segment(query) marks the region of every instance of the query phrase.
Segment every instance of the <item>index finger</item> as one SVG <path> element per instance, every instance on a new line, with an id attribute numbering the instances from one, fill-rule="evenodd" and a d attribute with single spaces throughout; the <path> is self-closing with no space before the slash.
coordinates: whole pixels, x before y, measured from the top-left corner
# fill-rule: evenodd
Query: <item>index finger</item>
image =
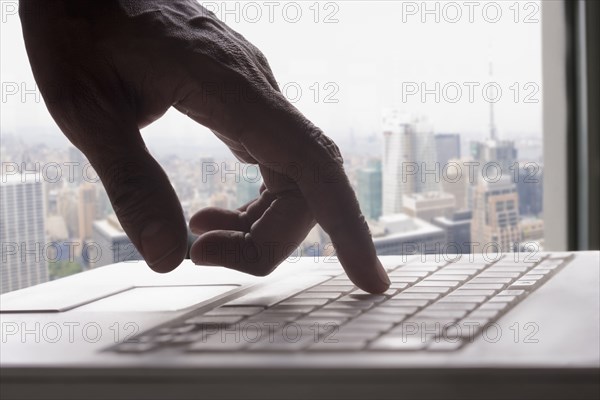
<path id="1" fill-rule="evenodd" d="M 387 274 L 378 259 L 366 221 L 362 214 L 355 194 L 344 171 L 342 158 L 335 143 L 309 121 L 278 93 L 273 93 L 274 101 L 250 105 L 254 118 L 246 123 L 246 129 L 240 134 L 239 139 L 249 153 L 262 164 L 287 175 L 296 181 L 317 221 L 330 236 L 340 261 L 350 279 L 363 290 L 374 293 L 384 292 L 391 285 Z"/>

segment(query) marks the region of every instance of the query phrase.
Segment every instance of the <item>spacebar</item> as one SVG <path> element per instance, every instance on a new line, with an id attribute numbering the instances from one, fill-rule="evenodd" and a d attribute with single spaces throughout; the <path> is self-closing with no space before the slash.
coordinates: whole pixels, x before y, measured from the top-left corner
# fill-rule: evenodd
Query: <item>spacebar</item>
<path id="1" fill-rule="evenodd" d="M 312 275 L 306 276 L 298 276 L 288 277 L 281 280 L 270 283 L 263 287 L 259 287 L 253 291 L 225 304 L 225 306 L 256 306 L 269 307 L 279 302 L 295 295 L 311 287 L 319 284 L 327 280 L 331 279 L 331 276 Z"/>

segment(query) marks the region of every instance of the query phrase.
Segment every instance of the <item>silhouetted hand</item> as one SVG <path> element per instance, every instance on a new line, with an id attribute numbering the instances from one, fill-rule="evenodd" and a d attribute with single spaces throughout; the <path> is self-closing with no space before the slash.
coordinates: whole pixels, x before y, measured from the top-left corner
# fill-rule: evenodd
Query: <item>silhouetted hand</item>
<path id="1" fill-rule="evenodd" d="M 266 187 L 257 199 L 235 211 L 212 208 L 201 210 L 190 221 L 190 229 L 200 236 L 191 249 L 191 259 L 198 264 L 221 265 L 255 275 L 267 275 L 299 245 L 317 221 L 330 236 L 340 260 L 352 282 L 368 292 L 382 292 L 388 288 L 389 280 L 377 258 L 368 228 L 343 168 L 341 155 L 336 145 L 286 100 L 279 90 L 266 58 L 258 49 L 193 0 L 114 0 L 92 1 L 62 0 L 20 0 L 20 11 L 26 47 L 35 78 L 50 112 L 64 134 L 86 155 L 101 179 L 123 228 L 153 270 L 166 273 L 177 267 L 186 255 L 187 233 L 181 205 L 165 173 L 146 148 L 139 130 L 159 118 L 172 106 L 214 132 L 242 162 L 259 164 Z"/>

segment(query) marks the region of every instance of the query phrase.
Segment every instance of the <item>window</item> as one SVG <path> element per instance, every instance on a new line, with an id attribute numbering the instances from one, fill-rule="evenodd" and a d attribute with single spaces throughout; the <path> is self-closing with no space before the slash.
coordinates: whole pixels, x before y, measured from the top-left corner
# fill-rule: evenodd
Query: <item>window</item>
<path id="1" fill-rule="evenodd" d="M 544 249 L 542 192 L 543 188 L 542 110 L 541 5 L 540 1 L 483 2 L 359 1 L 287 2 L 204 2 L 205 6 L 262 50 L 268 59 L 285 96 L 338 143 L 345 158 L 345 167 L 371 225 L 375 243 L 388 254 L 402 252 L 404 242 L 415 244 L 424 252 L 430 252 L 436 242 L 444 252 L 446 237 L 461 244 L 472 241 L 520 243 L 523 239 L 521 220 L 538 228 L 527 233 L 527 241 Z M 19 200 L 24 192 L 19 190 L 1 204 L 3 218 L 17 218 L 15 225 L 2 223 L 3 247 L 21 242 L 23 236 L 58 246 L 43 259 L 42 266 L 53 279 L 110 262 L 139 257 L 134 248 L 130 251 L 104 190 L 82 154 L 68 143 L 50 117 L 35 86 L 23 44 L 18 15 L 4 10 L 2 25 L 2 195 L 11 194 L 8 181 L 20 171 L 35 181 L 27 202 Z M 180 198 L 187 218 L 205 206 L 237 207 L 257 195 L 261 180 L 256 168 L 240 164 L 214 135 L 174 110 L 142 131 L 148 146 L 168 174 Z M 298 251 L 303 255 L 329 255 L 332 251 L 326 234 L 317 226 Z M 105 259 L 92 260 L 96 246 L 121 249 Z M 24 221 L 37 217 L 24 207 L 43 208 L 43 223 L 33 224 Z M 504 234 L 507 219 L 495 213 L 510 209 L 511 234 Z M 402 214 L 409 223 L 388 217 Z"/>

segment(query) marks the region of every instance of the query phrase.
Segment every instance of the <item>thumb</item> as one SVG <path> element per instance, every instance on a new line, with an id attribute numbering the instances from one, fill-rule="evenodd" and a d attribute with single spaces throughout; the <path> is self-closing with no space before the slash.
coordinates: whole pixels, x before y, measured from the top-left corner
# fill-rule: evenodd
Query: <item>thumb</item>
<path id="1" fill-rule="evenodd" d="M 157 272 L 168 272 L 176 268 L 184 258 L 187 250 L 187 230 L 181 206 L 176 194 L 165 172 L 143 146 L 135 146 L 135 148 L 126 148 L 122 151 L 88 155 L 102 182 L 117 216 L 124 230 L 150 267 Z"/>

